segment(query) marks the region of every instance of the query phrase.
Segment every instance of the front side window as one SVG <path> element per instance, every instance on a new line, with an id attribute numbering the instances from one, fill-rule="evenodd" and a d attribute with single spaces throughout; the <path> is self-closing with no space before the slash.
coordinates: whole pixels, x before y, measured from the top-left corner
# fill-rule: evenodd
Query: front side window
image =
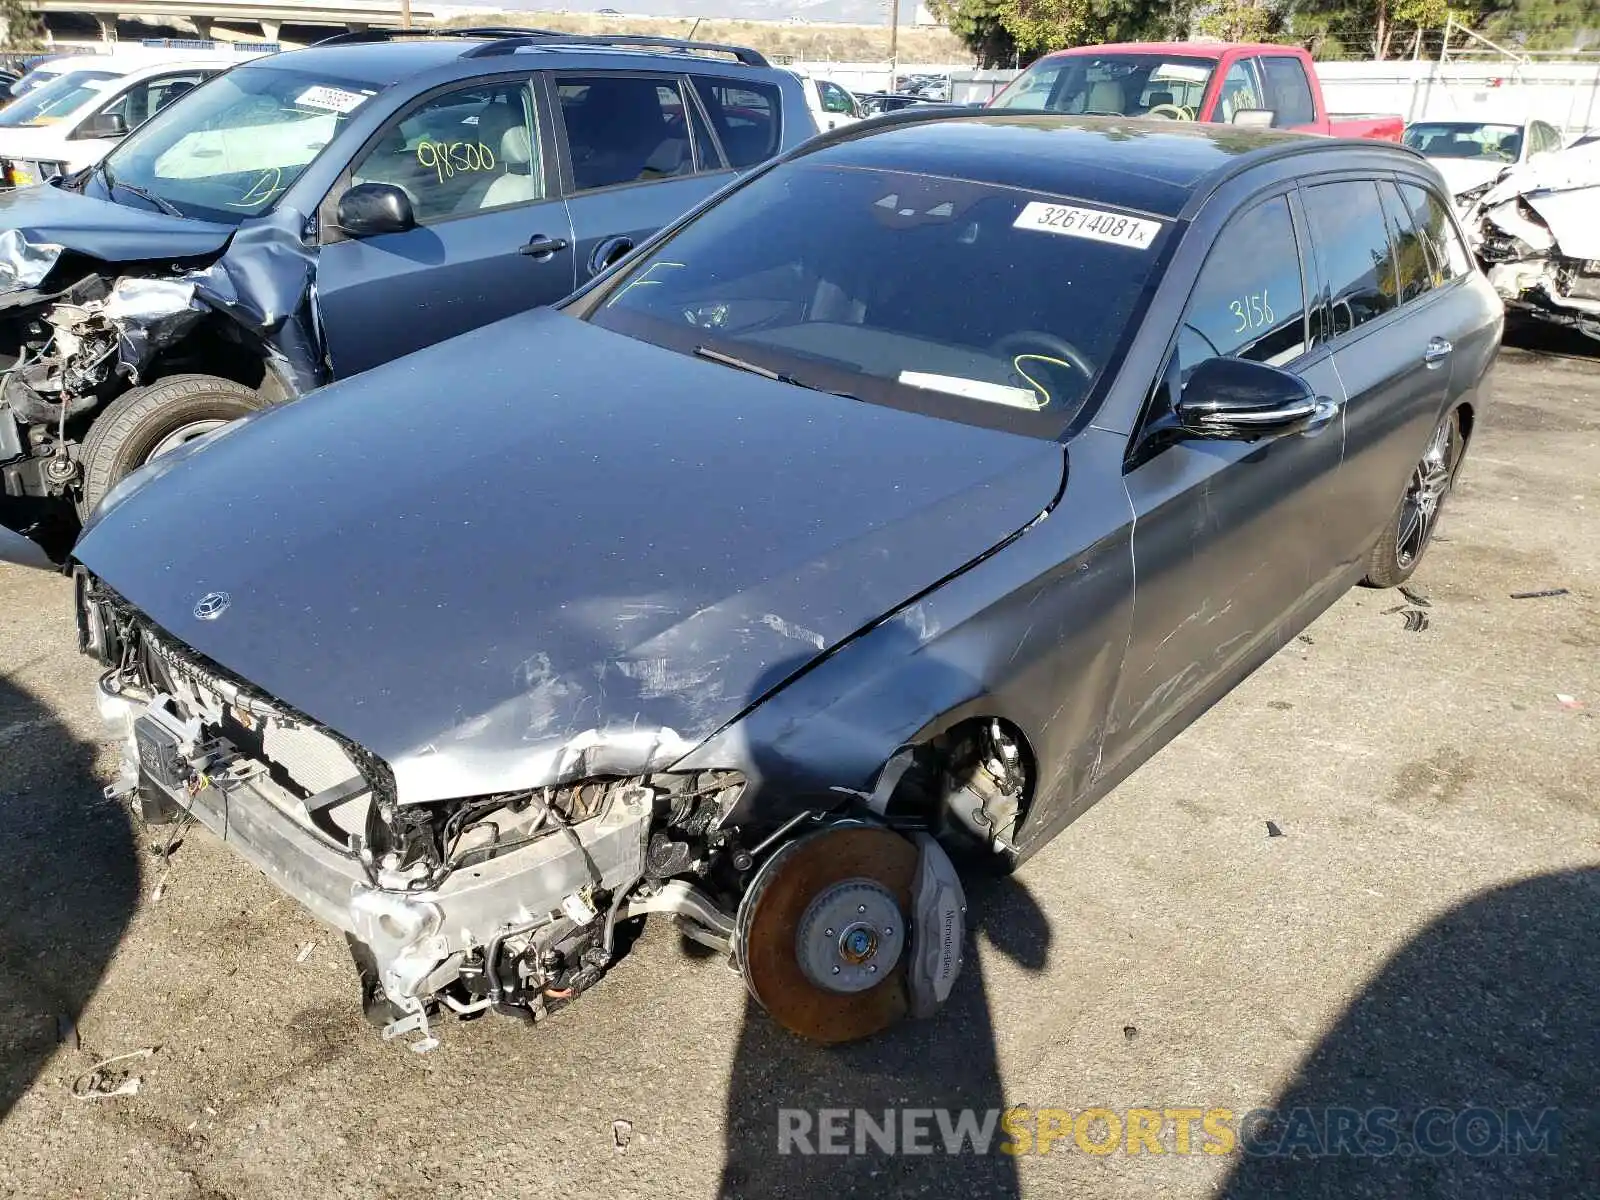
<path id="1" fill-rule="evenodd" d="M 739 169 L 751 167 L 775 155 L 780 147 L 781 94 L 775 86 L 752 81 L 735 83 L 720 78 L 695 76 L 693 84 L 716 132 L 730 166 Z"/>
<path id="2" fill-rule="evenodd" d="M 843 88 L 834 83 L 826 81 L 817 81 L 816 85 L 818 90 L 823 111 L 834 114 L 853 115 L 855 106 L 852 98 Z"/>
<path id="3" fill-rule="evenodd" d="M 116 72 L 101 70 L 83 70 L 64 73 L 35 88 L 10 104 L 0 114 L 0 127 L 31 127 L 52 124 L 68 116 L 93 100 L 111 86 L 111 82 L 119 77 Z"/>
<path id="4" fill-rule="evenodd" d="M 1401 183 L 1399 189 L 1412 216 L 1414 227 L 1425 242 L 1434 286 L 1438 286 L 1463 276 L 1473 269 L 1471 257 L 1462 242 L 1444 202 L 1427 189 L 1415 184 Z"/>
<path id="5" fill-rule="evenodd" d="M 418 224 L 535 201 L 545 196 L 544 174 L 528 87 L 524 81 L 512 80 L 478 85 L 430 97 L 392 122 L 352 166 L 352 183 L 390 183 L 407 192 Z"/>
<path id="6" fill-rule="evenodd" d="M 1287 200 L 1281 196 L 1266 200 L 1234 219 L 1223 231 L 1208 255 L 1182 318 L 1177 344 L 1180 379 L 1186 379 L 1196 365 L 1212 357 L 1237 357 L 1283 367 L 1307 351 L 1306 316 L 1300 253 Z"/>
<path id="7" fill-rule="evenodd" d="M 1152 54 L 1115 54 L 1111 55 L 1072 55 L 1043 59 L 1031 66 L 994 99 L 990 107 L 1020 111 L 1038 111 L 1091 115 L 1157 116 L 1191 120 L 1195 117 L 1215 65 L 1204 59 Z"/>
<path id="8" fill-rule="evenodd" d="M 1262 100 L 1253 71 L 1248 61 L 1240 60 L 1231 67 L 1224 79 L 1215 111 L 1214 119 L 1224 123 L 1232 122 L 1236 114 L 1245 110 L 1258 110 L 1268 107 Z"/>
<path id="9" fill-rule="evenodd" d="M 673 350 L 884 405 L 1049 437 L 1057 436 L 1079 411 L 1135 313 L 1165 241 L 1168 221 L 990 184 L 802 160 L 770 171 L 716 204 L 578 309 L 597 325 Z"/>
<path id="10" fill-rule="evenodd" d="M 1305 207 L 1311 235 L 1327 286 L 1331 335 L 1338 338 L 1396 308 L 1399 300 L 1395 261 L 1375 181 L 1361 180 L 1316 185 L 1305 190 Z"/>
<path id="11" fill-rule="evenodd" d="M 104 159 L 92 184 L 115 202 L 174 210 L 179 215 L 232 224 L 267 211 L 378 89 L 365 83 L 276 67 L 244 65 L 231 69 L 195 91 L 183 104 L 168 104 L 136 130 Z M 148 194 L 140 197 L 121 184 Z"/>
<path id="12" fill-rule="evenodd" d="M 127 130 L 135 129 L 166 106 L 195 88 L 216 72 L 208 70 L 194 70 L 145 80 L 134 85 L 96 113 L 121 117 Z"/>
<path id="13" fill-rule="evenodd" d="M 1274 111 L 1273 126 L 1283 128 L 1315 123 L 1316 117 L 1314 101 L 1302 62 L 1295 57 L 1265 57 L 1260 62 L 1265 84 L 1267 107 Z"/>
<path id="14" fill-rule="evenodd" d="M 575 189 L 582 191 L 636 182 L 646 182 L 693 174 L 697 168 L 686 109 L 676 79 L 621 75 L 562 76 L 556 82 Z"/>

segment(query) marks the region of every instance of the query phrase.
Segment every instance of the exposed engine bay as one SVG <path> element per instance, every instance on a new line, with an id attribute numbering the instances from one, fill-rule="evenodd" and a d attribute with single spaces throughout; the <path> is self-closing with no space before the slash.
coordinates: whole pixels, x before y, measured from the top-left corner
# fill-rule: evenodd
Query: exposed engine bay
<path id="1" fill-rule="evenodd" d="M 30 316 L 13 317 L 11 364 L 0 384 L 0 462 L 25 456 L 30 461 L 6 465 L 6 492 L 13 495 L 56 496 L 63 495 L 78 475 L 74 418 L 87 415 L 127 388 L 139 385 L 155 353 L 186 335 L 209 311 L 196 300 L 194 282 L 127 276 L 110 281 L 95 273 L 78 280 Z"/>
<path id="2" fill-rule="evenodd" d="M 1570 327 L 1600 340 L 1600 233 L 1593 216 L 1600 208 L 1600 143 L 1550 153 L 1504 173 L 1499 180 L 1457 196 L 1469 242 L 1490 281 L 1507 304 L 1535 318 Z"/>
<path id="3" fill-rule="evenodd" d="M 466 1018 L 488 1010 L 538 1021 L 572 1002 L 615 962 L 640 916 L 667 913 L 684 937 L 729 956 L 758 1000 L 789 1030 L 826 1043 L 867 1036 L 906 1015 L 930 1016 L 948 996 L 961 966 L 965 903 L 958 877 L 932 830 L 986 843 L 1018 816 L 1022 781 L 1017 750 L 996 721 L 974 724 L 975 738 L 947 738 L 891 760 L 872 794 L 836 789 L 833 806 L 808 809 L 779 822 L 728 824 L 748 781 L 732 769 L 599 777 L 499 794 L 399 804 L 387 766 L 360 747 L 244 683 L 163 632 L 81 569 L 77 577 L 80 644 L 106 667 L 99 684 L 100 709 L 124 740 L 123 770 L 107 795 L 134 800 L 148 823 L 203 823 L 323 922 L 343 931 L 363 979 L 363 1006 L 388 1039 L 404 1038 L 418 1052 L 437 1046 L 433 1022 L 447 1013 Z"/>

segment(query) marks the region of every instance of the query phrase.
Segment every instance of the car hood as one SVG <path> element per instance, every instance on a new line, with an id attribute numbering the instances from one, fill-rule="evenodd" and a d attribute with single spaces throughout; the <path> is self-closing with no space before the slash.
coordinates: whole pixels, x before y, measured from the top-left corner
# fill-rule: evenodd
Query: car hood
<path id="1" fill-rule="evenodd" d="M 129 206 L 95 198 L 67 189 L 42 184 L 0 194 L 0 293 L 38 284 L 63 248 L 110 263 L 129 261 L 199 258 L 222 251 L 234 230 L 229 226 L 175 217 L 151 209 Z"/>
<path id="2" fill-rule="evenodd" d="M 651 346 L 550 311 L 524 314 L 435 346 L 261 415 L 101 513 L 74 556 L 168 632 L 223 667 L 386 760 L 402 803 L 511 790 L 589 775 L 661 769 L 831 647 L 991 549 L 1049 508 L 1060 489 L 1065 454 L 1059 444 L 808 391 Z M 199 599 L 223 593 L 227 607 L 211 620 L 195 615 Z"/>
<path id="3" fill-rule="evenodd" d="M 1508 165 L 1504 161 L 1484 159 L 1465 159 L 1429 158 L 1429 162 L 1440 172 L 1452 197 L 1494 181 Z"/>

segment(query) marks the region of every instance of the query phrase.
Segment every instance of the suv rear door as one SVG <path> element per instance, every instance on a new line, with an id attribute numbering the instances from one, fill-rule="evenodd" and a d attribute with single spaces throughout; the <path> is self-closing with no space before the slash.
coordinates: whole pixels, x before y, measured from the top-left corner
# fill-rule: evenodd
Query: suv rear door
<path id="1" fill-rule="evenodd" d="M 547 76 L 561 141 L 563 177 L 574 229 L 578 278 L 580 284 L 727 182 L 732 175 L 695 92 L 685 77 L 671 72 L 553 71 Z M 776 114 L 781 96 L 770 87 L 772 109 Z M 751 84 L 752 90 L 770 86 Z"/>
<path id="2" fill-rule="evenodd" d="M 534 93 L 530 73 L 476 79 L 433 91 L 402 108 L 357 154 L 325 200 L 320 213 L 321 245 L 316 272 L 318 310 L 335 377 L 346 377 L 399 355 L 567 295 L 575 283 L 572 227 L 556 181 L 550 124 Z M 417 221 L 413 229 L 360 238 L 346 236 L 335 223 L 338 199 L 349 186 L 373 182 L 395 184 L 408 194 Z"/>

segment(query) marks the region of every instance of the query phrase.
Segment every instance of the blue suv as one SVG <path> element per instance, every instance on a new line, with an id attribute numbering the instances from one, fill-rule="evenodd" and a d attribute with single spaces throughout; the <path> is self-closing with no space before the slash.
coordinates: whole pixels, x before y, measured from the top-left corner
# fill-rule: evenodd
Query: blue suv
<path id="1" fill-rule="evenodd" d="M 402 34 L 358 33 L 238 66 L 211 80 L 131 134 L 96 167 L 0 197 L 0 370 L 0 476 L 4 524 L 37 531 L 42 513 L 70 498 L 84 514 L 128 471 L 245 413 L 569 293 L 653 232 L 738 175 L 816 133 L 800 80 L 748 49 L 663 38 L 577 35 L 500 28 Z"/>

